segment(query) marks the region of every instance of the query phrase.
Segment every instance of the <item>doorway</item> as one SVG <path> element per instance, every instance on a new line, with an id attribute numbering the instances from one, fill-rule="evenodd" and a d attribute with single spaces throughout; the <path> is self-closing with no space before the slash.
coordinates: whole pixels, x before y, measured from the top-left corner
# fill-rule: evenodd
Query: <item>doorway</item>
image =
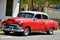
<path id="1" fill-rule="evenodd" d="M 6 16 L 12 16 L 13 4 L 13 0 L 7 0 L 6 7 Z"/>

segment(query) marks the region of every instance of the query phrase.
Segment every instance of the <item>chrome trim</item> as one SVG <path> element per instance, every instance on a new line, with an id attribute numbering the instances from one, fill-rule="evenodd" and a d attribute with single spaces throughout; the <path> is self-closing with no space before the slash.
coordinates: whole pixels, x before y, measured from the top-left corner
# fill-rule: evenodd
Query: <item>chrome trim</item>
<path id="1" fill-rule="evenodd" d="M 2 30 L 5 30 L 5 31 L 11 31 L 11 32 L 22 32 L 25 31 L 22 29 L 23 28 L 16 24 L 9 24 L 10 26 L 8 26 L 8 29 L 7 26 L 3 25 Z M 14 29 L 14 27 L 13 26 L 16 26 L 17 27 L 17 29 Z M 12 26 L 12 25 L 14 25 Z"/>

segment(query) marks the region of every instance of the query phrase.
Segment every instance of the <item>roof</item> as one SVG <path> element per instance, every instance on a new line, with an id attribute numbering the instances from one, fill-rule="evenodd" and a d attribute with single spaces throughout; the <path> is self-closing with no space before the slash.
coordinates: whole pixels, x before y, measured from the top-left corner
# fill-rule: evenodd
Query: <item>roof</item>
<path id="1" fill-rule="evenodd" d="M 48 16 L 48 14 L 43 12 L 33 11 L 23 11 L 21 12 L 26 12 L 36 14 L 43 14 Z"/>

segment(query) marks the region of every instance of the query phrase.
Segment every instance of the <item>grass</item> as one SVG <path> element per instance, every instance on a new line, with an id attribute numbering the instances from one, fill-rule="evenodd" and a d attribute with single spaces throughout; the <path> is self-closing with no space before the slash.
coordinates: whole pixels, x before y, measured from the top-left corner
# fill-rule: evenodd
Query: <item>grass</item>
<path id="1" fill-rule="evenodd" d="M 2 32 L 2 29 L 0 25 L 0 32 Z M 1 21 L 0 24 L 1 26 Z"/>
<path id="2" fill-rule="evenodd" d="M 0 30 L 1 33 L 3 31 L 1 30 Z"/>
<path id="3" fill-rule="evenodd" d="M 60 30 L 60 25 L 58 29 Z"/>
<path id="4" fill-rule="evenodd" d="M 0 31 L 2 31 L 2 28 L 0 28 Z"/>

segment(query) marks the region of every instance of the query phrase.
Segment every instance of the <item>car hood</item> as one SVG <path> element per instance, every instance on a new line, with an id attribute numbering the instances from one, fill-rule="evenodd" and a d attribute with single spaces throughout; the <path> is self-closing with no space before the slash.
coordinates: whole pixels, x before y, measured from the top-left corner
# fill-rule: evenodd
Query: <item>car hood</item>
<path id="1" fill-rule="evenodd" d="M 32 18 L 28 18 L 18 17 L 14 17 L 12 18 L 8 18 L 11 20 L 19 21 L 23 21 L 30 20 Z"/>
<path id="2" fill-rule="evenodd" d="M 27 21 L 31 20 L 31 18 L 27 18 L 19 17 L 13 17 L 9 18 L 5 18 L 3 22 L 4 23 L 12 23 L 10 22 L 15 23 L 17 23 L 21 21 L 23 22 L 27 22 Z"/>

